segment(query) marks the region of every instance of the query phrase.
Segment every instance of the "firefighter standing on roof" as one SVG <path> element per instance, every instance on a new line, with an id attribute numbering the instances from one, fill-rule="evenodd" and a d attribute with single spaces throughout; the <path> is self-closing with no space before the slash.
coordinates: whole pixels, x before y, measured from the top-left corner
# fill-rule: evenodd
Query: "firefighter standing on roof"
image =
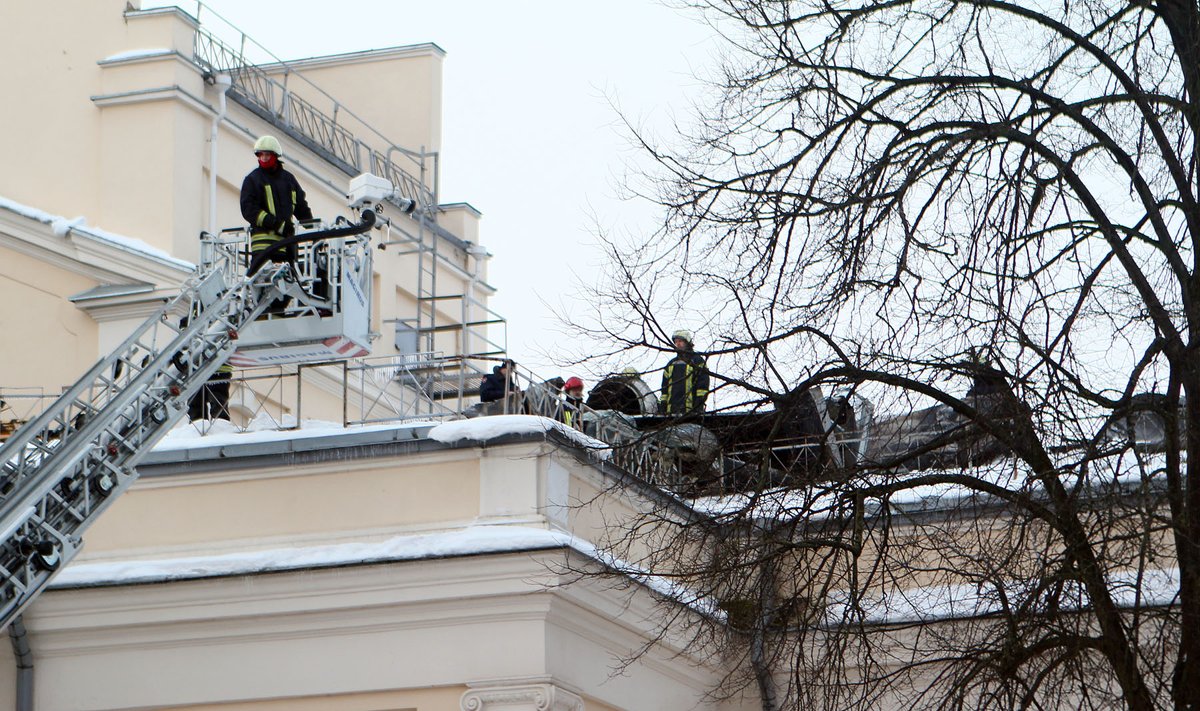
<path id="1" fill-rule="evenodd" d="M 709 389 L 709 374 L 703 357 L 694 352 L 692 332 L 680 329 L 676 331 L 672 336 L 676 354 L 664 368 L 659 405 L 662 414 L 678 416 L 704 411 Z"/>
<path id="2" fill-rule="evenodd" d="M 295 235 L 294 218 L 304 221 L 313 219 L 313 214 L 306 200 L 305 193 L 294 176 L 282 166 L 280 141 L 271 136 L 261 136 L 253 146 L 259 165 L 245 177 L 241 188 L 240 201 L 241 213 L 251 226 L 251 253 L 256 255 L 268 249 L 277 242 Z M 294 244 L 274 261 L 295 263 L 296 250 Z"/>
<path id="3" fill-rule="evenodd" d="M 584 383 L 580 377 L 572 376 L 566 380 L 562 389 L 564 394 L 563 413 L 563 422 L 569 426 L 579 429 L 583 427 L 582 414 Z"/>

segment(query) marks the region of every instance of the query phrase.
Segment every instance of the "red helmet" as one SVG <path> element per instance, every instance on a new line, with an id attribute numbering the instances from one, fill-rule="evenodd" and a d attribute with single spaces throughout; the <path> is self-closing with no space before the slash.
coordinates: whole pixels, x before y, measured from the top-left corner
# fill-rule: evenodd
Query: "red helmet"
<path id="1" fill-rule="evenodd" d="M 578 377 L 573 376 L 568 378 L 563 387 L 563 391 L 570 391 L 576 389 L 582 389 L 584 386 L 584 382 Z"/>

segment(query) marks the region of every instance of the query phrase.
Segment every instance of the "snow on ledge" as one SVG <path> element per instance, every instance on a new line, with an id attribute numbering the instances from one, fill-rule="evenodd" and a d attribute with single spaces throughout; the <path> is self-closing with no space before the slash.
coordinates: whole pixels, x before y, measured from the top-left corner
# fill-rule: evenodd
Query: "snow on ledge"
<path id="1" fill-rule="evenodd" d="M 571 537 L 564 533 L 538 528 L 507 525 L 480 525 L 443 533 L 401 536 L 378 542 L 361 542 L 165 559 L 84 563 L 68 565 L 49 585 L 56 588 L 157 582 L 327 567 L 492 553 L 527 551 L 570 546 Z"/>
<path id="2" fill-rule="evenodd" d="M 157 452 L 187 449 L 282 441 L 345 434 L 429 428 L 427 438 L 447 444 L 468 441 L 484 442 L 507 435 L 534 434 L 543 435 L 550 431 L 557 431 L 601 461 L 611 458 L 611 448 L 606 443 L 590 437 L 564 424 L 544 417 L 520 415 L 496 416 L 446 422 L 435 420 L 409 421 L 382 424 L 345 426 L 339 423 L 307 419 L 302 421 L 298 429 L 293 429 L 296 423 L 289 417 L 280 423 L 268 416 L 260 414 L 242 429 L 224 420 L 203 421 L 198 423 L 182 421 L 166 434 L 151 450 Z"/>
<path id="3" fill-rule="evenodd" d="M 534 434 L 544 434 L 553 430 L 558 432 L 604 461 L 611 457 L 611 449 L 609 445 L 582 433 L 560 422 L 545 417 L 526 415 L 501 415 L 454 421 L 440 424 L 431 430 L 428 436 L 437 441 L 450 444 L 465 440 L 484 442 L 507 435 Z"/>
<path id="4" fill-rule="evenodd" d="M 167 48 L 147 48 L 124 51 L 114 54 L 99 60 L 98 64 L 105 64 L 131 60 L 160 57 L 177 54 L 174 50 Z"/>
<path id="5" fill-rule="evenodd" d="M 345 426 L 339 423 L 307 419 L 300 422 L 299 429 L 292 429 L 295 423 L 290 417 L 280 423 L 267 416 L 259 414 L 242 429 L 225 420 L 202 421 L 197 423 L 190 422 L 185 419 L 179 423 L 154 445 L 151 451 L 158 452 L 192 449 L 199 447 L 212 447 L 283 441 L 346 434 L 418 429 L 435 425 L 436 421 L 410 421 L 370 425 L 359 425 Z"/>
<path id="6" fill-rule="evenodd" d="M 191 263 L 171 256 L 168 252 L 152 246 L 143 241 L 103 230 L 99 228 L 88 226 L 84 217 L 80 216 L 70 219 L 59 215 L 55 215 L 5 198 L 0 196 L 0 208 L 10 211 L 27 218 L 49 225 L 54 235 L 61 238 L 72 232 L 109 244 L 118 248 L 160 261 L 174 267 L 189 271 L 194 270 L 196 266 Z"/>
<path id="7" fill-rule="evenodd" d="M 911 623 L 928 623 L 998 614 L 1004 612 L 999 589 L 974 584 L 960 583 L 933 585 L 891 591 L 885 594 L 873 592 L 859 599 L 856 608 L 862 615 L 862 622 L 890 624 Z M 1126 570 L 1110 573 L 1107 582 L 1115 603 L 1122 608 L 1174 605 L 1178 603 L 1180 576 L 1178 567 L 1140 571 Z M 825 624 L 837 625 L 854 618 L 844 590 L 831 596 L 825 612 Z M 1023 580 L 1007 580 L 1000 586 L 1011 604 L 1024 603 L 1031 591 L 1037 588 L 1039 581 Z M 1080 584 L 1066 585 L 1060 604 L 1062 610 L 1077 610 L 1089 608 L 1091 604 Z"/>
<path id="8" fill-rule="evenodd" d="M 398 536 L 381 542 L 362 542 L 256 551 L 230 554 L 151 560 L 118 561 L 70 564 L 51 580 L 49 588 L 69 588 L 152 583 L 317 568 L 500 553 L 528 552 L 557 549 L 571 549 L 599 562 L 614 572 L 704 614 L 719 614 L 714 604 L 675 582 L 649 573 L 597 549 L 594 545 L 563 531 L 515 525 L 484 524 L 442 533 Z"/>

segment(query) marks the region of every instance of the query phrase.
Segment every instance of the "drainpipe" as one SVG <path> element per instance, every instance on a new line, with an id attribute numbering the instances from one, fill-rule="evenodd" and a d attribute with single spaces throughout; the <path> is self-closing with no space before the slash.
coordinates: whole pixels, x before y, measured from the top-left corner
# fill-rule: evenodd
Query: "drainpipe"
<path id="1" fill-rule="evenodd" d="M 208 227 L 208 232 L 215 235 L 218 231 L 216 214 L 217 210 L 216 199 L 217 177 L 218 137 L 219 126 L 226 114 L 226 94 L 232 83 L 231 77 L 227 74 L 221 73 L 212 77 L 211 82 L 216 88 L 218 92 L 219 110 L 213 118 L 210 137 L 210 197 Z"/>
<path id="2" fill-rule="evenodd" d="M 17 617 L 10 623 L 9 630 L 10 640 L 17 666 L 15 711 L 33 711 L 34 705 L 34 672 L 33 657 L 22 615 Z"/>

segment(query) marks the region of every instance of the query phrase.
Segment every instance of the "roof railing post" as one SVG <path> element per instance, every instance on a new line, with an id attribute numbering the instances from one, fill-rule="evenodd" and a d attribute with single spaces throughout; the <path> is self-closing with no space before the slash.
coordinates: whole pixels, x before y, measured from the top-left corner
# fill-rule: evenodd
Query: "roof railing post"
<path id="1" fill-rule="evenodd" d="M 287 127 L 293 127 L 293 123 L 291 113 L 291 100 L 290 93 L 288 89 L 288 81 L 290 74 L 290 69 L 285 69 L 283 77 L 283 81 L 280 87 L 281 96 L 279 114 Z"/>

